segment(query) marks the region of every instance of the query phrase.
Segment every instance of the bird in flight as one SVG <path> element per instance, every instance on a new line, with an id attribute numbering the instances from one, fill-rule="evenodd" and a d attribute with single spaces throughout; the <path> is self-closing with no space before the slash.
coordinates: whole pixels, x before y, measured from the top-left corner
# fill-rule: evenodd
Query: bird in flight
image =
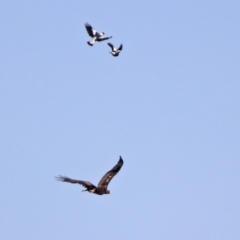
<path id="1" fill-rule="evenodd" d="M 69 178 L 68 177 L 59 175 L 60 176 L 54 177 L 59 181 L 66 182 L 76 184 L 74 183 L 79 184 L 86 188 L 86 189 L 82 191 L 88 191 L 88 192 L 100 195 L 106 194 L 110 194 L 110 192 L 107 188 L 109 183 L 112 179 L 120 170 L 124 163 L 120 155 L 120 158 L 117 164 L 109 171 L 104 175 L 98 184 L 98 186 L 97 187 L 88 181 L 77 180 Z"/>
<path id="2" fill-rule="evenodd" d="M 88 33 L 91 38 L 92 36 L 92 39 L 91 40 L 87 42 L 90 46 L 93 46 L 96 41 L 100 42 L 101 41 L 107 40 L 111 38 L 112 38 L 112 36 L 108 37 L 106 37 L 104 32 L 100 33 L 97 32 L 90 24 L 86 23 L 85 22 L 85 26 Z"/>
<path id="3" fill-rule="evenodd" d="M 109 52 L 115 57 L 117 57 L 123 48 L 122 43 L 118 49 L 117 49 L 112 45 L 114 44 L 109 43 L 107 44 L 111 47 L 112 51 L 113 52 Z"/>

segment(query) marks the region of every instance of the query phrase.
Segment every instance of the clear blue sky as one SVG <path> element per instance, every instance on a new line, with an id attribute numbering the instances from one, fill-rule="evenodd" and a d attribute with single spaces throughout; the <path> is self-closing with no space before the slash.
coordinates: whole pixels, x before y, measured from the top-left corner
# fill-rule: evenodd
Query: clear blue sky
<path id="1" fill-rule="evenodd" d="M 67 240 L 91 239 L 104 240 L 116 239 L 209 240 L 240 239 L 240 45 L 240 1 L 234 1 L 129 1 L 125 0 L 117 1 L 11 1 L 3 0 L 0 4 L 0 28 L 1 32 L 0 51 L 0 156 L 1 181 L 0 188 L 0 239 L 9 240 Z M 56 182 L 54 176 L 60 174 L 97 184 L 102 175 L 116 164 L 120 154 L 124 160 L 124 166 L 110 184 L 111 195 L 98 196 L 81 191 L 81 186 Z M 98 30 L 114 37 L 110 41 L 116 45 L 123 44 L 123 50 L 118 58 L 112 57 L 107 42 L 96 43 L 92 48 L 85 43 L 90 39 L 84 27 L 84 22 L 89 22 Z"/>

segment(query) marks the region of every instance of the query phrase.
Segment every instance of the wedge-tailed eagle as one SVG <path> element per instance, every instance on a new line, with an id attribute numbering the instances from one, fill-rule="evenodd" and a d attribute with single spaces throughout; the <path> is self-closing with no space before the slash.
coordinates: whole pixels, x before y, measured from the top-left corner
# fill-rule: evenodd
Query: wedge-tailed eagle
<path id="1" fill-rule="evenodd" d="M 96 41 L 100 42 L 101 41 L 107 40 L 111 38 L 112 38 L 112 36 L 108 37 L 106 37 L 104 32 L 100 33 L 97 32 L 90 24 L 86 23 L 85 22 L 85 26 L 88 33 L 91 38 L 92 36 L 92 39 L 91 40 L 87 42 L 90 46 L 93 46 Z"/>
<path id="2" fill-rule="evenodd" d="M 114 44 L 109 43 L 107 44 L 111 47 L 112 51 L 113 52 L 109 52 L 115 57 L 117 57 L 123 48 L 122 43 L 118 49 L 117 49 L 112 45 Z"/>
<path id="3" fill-rule="evenodd" d="M 117 164 L 109 171 L 104 175 L 98 184 L 98 186 L 97 187 L 91 183 L 87 181 L 77 180 L 69 178 L 68 177 L 59 175 L 60 176 L 54 177 L 59 181 L 79 184 L 86 188 L 86 189 L 82 191 L 88 191 L 88 192 L 100 195 L 106 194 L 110 194 L 110 192 L 107 188 L 109 183 L 112 179 L 120 170 L 124 163 L 120 155 L 120 158 Z"/>

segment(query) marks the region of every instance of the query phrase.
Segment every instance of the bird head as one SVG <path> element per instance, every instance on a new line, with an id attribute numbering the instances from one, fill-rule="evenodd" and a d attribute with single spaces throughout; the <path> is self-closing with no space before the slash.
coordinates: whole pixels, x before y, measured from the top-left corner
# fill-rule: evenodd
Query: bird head
<path id="1" fill-rule="evenodd" d="M 112 193 L 108 190 L 106 190 L 106 194 L 110 194 Z"/>

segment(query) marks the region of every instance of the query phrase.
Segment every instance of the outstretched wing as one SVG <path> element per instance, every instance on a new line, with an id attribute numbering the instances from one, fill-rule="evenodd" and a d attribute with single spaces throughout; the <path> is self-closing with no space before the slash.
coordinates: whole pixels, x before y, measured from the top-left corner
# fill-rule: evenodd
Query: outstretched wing
<path id="1" fill-rule="evenodd" d="M 91 37 L 93 37 L 100 34 L 97 33 L 97 32 L 90 24 L 86 23 L 85 22 L 85 26 L 88 33 Z"/>
<path id="2" fill-rule="evenodd" d="M 106 35 L 100 35 L 102 36 L 98 37 L 97 41 L 102 42 L 100 41 L 108 40 L 108 39 L 112 38 L 112 36 L 108 37 L 104 36 Z"/>
<path id="3" fill-rule="evenodd" d="M 115 51 L 113 44 L 109 43 L 107 44 L 111 47 L 112 51 Z"/>
<path id="4" fill-rule="evenodd" d="M 106 190 L 108 185 L 111 180 L 119 171 L 123 165 L 123 161 L 120 155 L 120 158 L 117 164 L 109 171 L 103 176 L 98 185 L 98 188 L 104 189 Z"/>
<path id="5" fill-rule="evenodd" d="M 122 43 L 118 49 L 118 51 L 121 51 L 123 48 L 123 46 Z"/>
<path id="6" fill-rule="evenodd" d="M 55 179 L 59 181 L 66 182 L 75 184 L 79 184 L 83 186 L 88 189 L 96 188 L 96 186 L 95 186 L 91 183 L 87 181 L 77 180 L 69 178 L 68 177 L 59 175 L 60 176 L 54 177 L 57 178 Z"/>

